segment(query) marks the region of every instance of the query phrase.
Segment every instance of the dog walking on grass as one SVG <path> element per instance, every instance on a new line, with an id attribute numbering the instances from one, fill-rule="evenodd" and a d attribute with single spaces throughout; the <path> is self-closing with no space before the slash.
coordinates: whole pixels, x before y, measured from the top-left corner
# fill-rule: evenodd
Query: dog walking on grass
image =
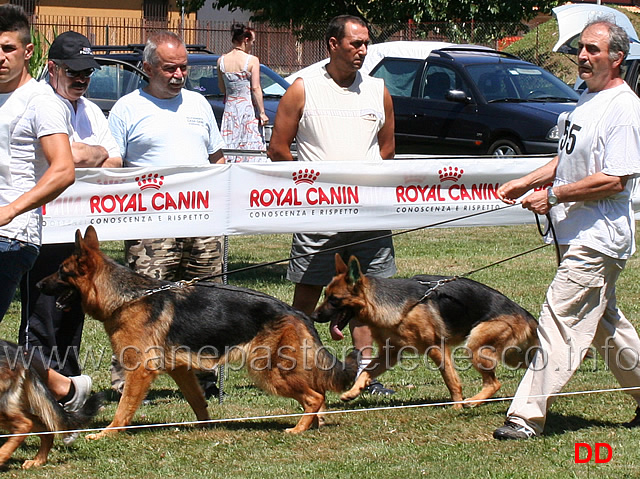
<path id="1" fill-rule="evenodd" d="M 155 377 L 165 372 L 173 378 L 200 421 L 208 420 L 207 403 L 194 373 L 194 369 L 210 369 L 224 361 L 243 361 L 256 384 L 269 393 L 295 399 L 301 404 L 305 413 L 296 425 L 286 432 L 300 433 L 321 422 L 318 414 L 325 410 L 325 391 L 344 392 L 353 383 L 357 369 L 356 353 L 349 354 L 344 363 L 332 356 L 323 346 L 311 319 L 278 299 L 253 290 L 211 283 L 198 283 L 184 286 L 143 276 L 115 262 L 101 252 L 95 228 L 88 226 L 84 237 L 77 230 L 75 252 L 63 262 L 57 272 L 41 281 L 39 286 L 44 293 L 56 296 L 59 307 L 64 307 L 73 295 L 79 294 L 85 312 L 103 323 L 113 349 L 125 369 L 125 386 L 113 420 L 106 430 L 87 436 L 92 440 L 116 433 L 117 429 L 129 425 Z"/>
<path id="2" fill-rule="evenodd" d="M 495 375 L 495 369 L 500 361 L 514 367 L 526 367 L 538 343 L 536 328 L 538 324 L 531 314 L 499 292 L 487 286 L 469 279 L 422 275 L 409 279 L 390 279 L 370 277 L 362 274 L 358 260 L 352 256 L 347 264 L 336 254 L 336 275 L 326 289 L 324 301 L 314 313 L 313 319 L 318 322 L 330 322 L 331 335 L 335 340 L 342 337 L 341 330 L 354 318 L 369 326 L 380 353 L 358 377 L 353 387 L 340 397 L 344 400 L 354 399 L 374 379 L 391 367 L 399 360 L 398 352 L 409 349 L 420 354 L 427 354 L 439 368 L 456 408 L 462 407 L 463 396 L 460 380 L 452 362 L 451 347 L 466 342 L 473 366 L 483 377 L 483 389 L 464 403 L 469 406 L 479 404 L 494 395 L 501 386 Z"/>
<path id="3" fill-rule="evenodd" d="M 0 449 L 0 465 L 4 464 L 24 441 L 28 433 L 74 430 L 86 426 L 101 406 L 101 395 L 97 394 L 91 395 L 82 408 L 76 412 L 68 412 L 60 405 L 47 388 L 34 368 L 29 366 L 23 349 L 12 343 L 0 339 L 0 427 L 15 435 L 8 438 Z M 40 447 L 34 459 L 25 461 L 21 467 L 25 469 L 45 464 L 54 441 L 54 434 L 40 434 Z"/>

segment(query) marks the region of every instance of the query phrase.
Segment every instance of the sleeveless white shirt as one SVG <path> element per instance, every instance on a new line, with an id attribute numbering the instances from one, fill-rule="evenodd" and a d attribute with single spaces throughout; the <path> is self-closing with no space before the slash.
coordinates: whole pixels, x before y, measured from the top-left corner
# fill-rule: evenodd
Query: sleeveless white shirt
<path id="1" fill-rule="evenodd" d="M 324 66 L 304 78 L 305 103 L 297 134 L 298 161 L 364 161 L 373 162 L 382 160 L 377 136 L 385 121 L 384 106 L 384 80 L 362 75 L 357 71 L 355 82 L 347 88 L 340 87 L 329 75 Z"/>

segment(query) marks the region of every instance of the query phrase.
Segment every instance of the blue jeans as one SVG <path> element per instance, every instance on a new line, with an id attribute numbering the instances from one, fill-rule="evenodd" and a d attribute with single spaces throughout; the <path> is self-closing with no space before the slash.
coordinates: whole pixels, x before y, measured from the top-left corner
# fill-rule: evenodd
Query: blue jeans
<path id="1" fill-rule="evenodd" d="M 3 318 L 13 299 L 18 285 L 23 275 L 31 269 L 39 253 L 39 247 L 33 244 L 7 238 L 0 235 L 0 320 Z"/>

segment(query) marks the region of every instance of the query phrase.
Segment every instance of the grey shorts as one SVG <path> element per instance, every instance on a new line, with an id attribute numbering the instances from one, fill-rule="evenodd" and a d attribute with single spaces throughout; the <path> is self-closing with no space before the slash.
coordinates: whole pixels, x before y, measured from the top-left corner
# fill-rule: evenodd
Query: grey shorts
<path id="1" fill-rule="evenodd" d="M 291 251 L 291 257 L 312 253 L 312 255 L 290 260 L 287 272 L 287 279 L 293 282 L 311 285 L 326 285 L 330 283 L 336 272 L 335 267 L 335 254 L 339 253 L 346 262 L 352 254 L 356 256 L 360 263 L 363 272 L 371 276 L 384 277 L 392 277 L 396 272 L 393 243 L 391 237 L 372 239 L 384 235 L 392 234 L 390 230 L 383 231 L 342 232 L 327 234 L 294 234 Z M 365 240 L 371 240 L 354 246 L 349 244 Z M 318 252 L 333 247 L 338 248 L 325 253 Z"/>

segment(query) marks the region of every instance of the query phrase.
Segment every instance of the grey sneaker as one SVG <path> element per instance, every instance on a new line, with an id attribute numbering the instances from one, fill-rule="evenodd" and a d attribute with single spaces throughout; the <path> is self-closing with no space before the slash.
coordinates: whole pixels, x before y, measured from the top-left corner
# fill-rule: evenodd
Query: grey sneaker
<path id="1" fill-rule="evenodd" d="M 508 420 L 507 420 L 504 425 L 496 429 L 493 433 L 493 438 L 500 440 L 515 440 L 528 439 L 535 436 L 535 432 L 531 428 L 517 424 Z"/>
<path id="2" fill-rule="evenodd" d="M 395 391 L 385 387 L 377 380 L 375 379 L 370 381 L 369 386 L 365 387 L 364 392 L 367 392 L 373 395 L 380 395 L 389 396 L 395 394 Z"/>
<path id="3" fill-rule="evenodd" d="M 62 439 L 62 442 L 67 446 L 71 445 L 72 444 L 76 441 L 79 436 L 79 432 L 72 432 L 74 433 L 65 434 Z"/>
<path id="4" fill-rule="evenodd" d="M 62 405 L 65 410 L 66 411 L 71 413 L 79 411 L 84 405 L 90 395 L 92 384 L 92 380 L 90 376 L 86 375 L 82 375 L 78 376 L 73 376 L 69 378 L 72 381 L 75 388 L 75 394 L 71 399 Z"/>

